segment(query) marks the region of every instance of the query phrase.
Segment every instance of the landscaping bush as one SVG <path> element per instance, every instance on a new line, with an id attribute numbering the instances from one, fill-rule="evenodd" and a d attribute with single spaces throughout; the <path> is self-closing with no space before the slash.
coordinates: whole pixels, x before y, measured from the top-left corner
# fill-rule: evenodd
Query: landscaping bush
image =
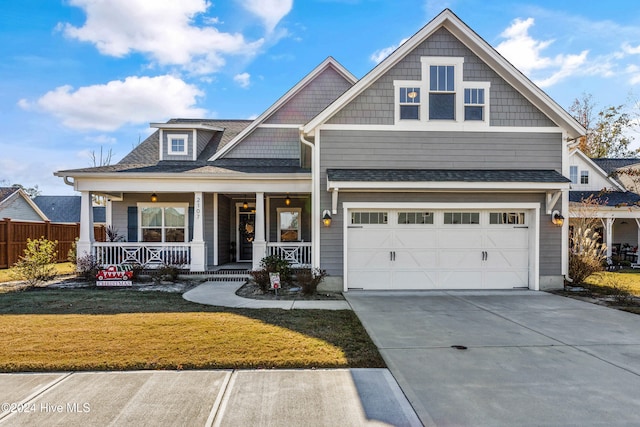
<path id="1" fill-rule="evenodd" d="M 587 277 L 596 272 L 603 270 L 602 262 L 606 257 L 606 247 L 598 241 L 600 234 L 590 228 L 581 228 L 579 227 L 574 229 L 571 241 L 569 259 L 569 275 L 576 284 L 582 284 Z"/>
<path id="2" fill-rule="evenodd" d="M 54 267 L 57 257 L 56 247 L 58 242 L 48 240 L 43 237 L 39 239 L 27 239 L 27 247 L 24 251 L 24 255 L 14 265 L 12 271 L 13 275 L 18 279 L 27 281 L 30 286 L 34 286 L 43 281 L 49 280 L 55 277 L 56 271 Z"/>
<path id="3" fill-rule="evenodd" d="M 309 268 L 298 269 L 296 275 L 297 281 L 301 289 L 301 293 L 308 296 L 317 293 L 317 288 L 327 274 L 326 270 L 321 270 L 318 268 L 313 269 Z"/>
<path id="4" fill-rule="evenodd" d="M 87 254 L 85 255 L 74 259 L 78 276 L 79 276 L 87 280 L 95 281 L 100 265 L 97 260 L 95 256 Z"/>
<path id="5" fill-rule="evenodd" d="M 252 277 L 255 282 L 264 294 L 270 289 L 270 279 L 269 272 L 263 268 L 263 269 L 251 271 L 249 273 Z"/>
<path id="6" fill-rule="evenodd" d="M 279 273 L 281 283 L 287 285 L 292 285 L 292 271 L 290 267 L 289 262 L 281 258 L 276 255 L 271 255 L 262 259 L 260 265 L 265 270 L 270 273 Z"/>

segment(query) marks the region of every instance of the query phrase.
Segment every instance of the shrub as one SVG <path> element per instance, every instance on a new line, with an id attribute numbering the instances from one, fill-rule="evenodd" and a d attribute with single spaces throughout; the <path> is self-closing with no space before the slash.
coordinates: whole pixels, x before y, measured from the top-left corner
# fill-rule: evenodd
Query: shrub
<path id="1" fill-rule="evenodd" d="M 176 281 L 180 270 L 179 266 L 171 264 L 163 264 L 162 266 L 153 272 L 152 277 L 153 281 L 157 284 L 163 281 L 174 282 Z"/>
<path id="2" fill-rule="evenodd" d="M 251 271 L 249 273 L 252 277 L 254 281 L 259 287 L 264 294 L 270 289 L 270 278 L 269 273 L 265 268 L 257 270 Z"/>
<path id="3" fill-rule="evenodd" d="M 262 259 L 260 265 L 263 269 L 270 273 L 280 273 L 280 280 L 282 284 L 291 285 L 292 281 L 292 271 L 290 267 L 289 262 L 281 258 L 276 255 L 271 255 Z"/>
<path id="4" fill-rule="evenodd" d="M 569 258 L 569 274 L 575 284 L 582 284 L 587 277 L 596 272 L 603 271 L 602 262 L 606 257 L 606 247 L 598 241 L 600 234 L 590 228 L 574 228 L 571 242 Z"/>
<path id="5" fill-rule="evenodd" d="M 76 270 L 78 275 L 86 280 L 90 280 L 95 281 L 100 265 L 95 256 L 87 254 L 86 255 L 79 257 L 75 259 Z"/>
<path id="6" fill-rule="evenodd" d="M 30 286 L 34 286 L 43 281 L 49 280 L 55 277 L 56 272 L 54 267 L 57 257 L 56 247 L 58 242 L 48 240 L 43 237 L 39 239 L 27 239 L 27 247 L 24 251 L 24 255 L 13 266 L 13 274 L 19 279 L 25 280 Z"/>
<path id="7" fill-rule="evenodd" d="M 297 281 L 301 288 L 301 293 L 304 295 L 312 295 L 317 292 L 317 288 L 327 274 L 326 270 L 321 270 L 318 268 L 312 269 L 308 268 L 304 268 L 298 270 L 296 275 Z"/>

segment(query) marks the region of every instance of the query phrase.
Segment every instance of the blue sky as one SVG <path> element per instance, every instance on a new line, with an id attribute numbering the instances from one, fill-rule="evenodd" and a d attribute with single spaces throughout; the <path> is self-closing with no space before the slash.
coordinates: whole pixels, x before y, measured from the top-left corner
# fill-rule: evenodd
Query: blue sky
<path id="1" fill-rule="evenodd" d="M 637 0 L 600 2 L 585 1 L 415 0 L 221 0 L 4 0 L 0 23 L 0 172 L 0 185 L 20 183 L 28 187 L 38 185 L 45 195 L 72 194 L 73 190 L 51 174 L 56 170 L 91 166 L 90 151 L 112 150 L 114 164 L 151 132 L 147 124 L 175 117 L 253 118 L 262 112 L 328 56 L 333 56 L 357 77 L 362 77 L 381 59 L 445 8 L 449 8 L 566 109 L 584 92 L 592 94 L 599 108 L 640 98 L 640 4 Z"/>

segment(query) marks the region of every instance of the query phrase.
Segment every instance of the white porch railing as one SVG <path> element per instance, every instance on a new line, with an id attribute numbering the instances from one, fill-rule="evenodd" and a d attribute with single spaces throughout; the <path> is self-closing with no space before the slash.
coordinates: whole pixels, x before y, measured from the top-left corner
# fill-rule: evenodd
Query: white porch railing
<path id="1" fill-rule="evenodd" d="M 191 246 L 187 243 L 152 243 L 95 242 L 93 245 L 93 254 L 99 264 L 103 265 L 138 264 L 146 268 L 151 268 L 158 267 L 162 265 L 175 265 L 188 267 L 191 262 Z"/>
<path id="2" fill-rule="evenodd" d="M 282 242 L 278 243 L 272 242 L 267 242 L 267 256 L 276 255 L 280 258 L 286 260 L 294 267 L 311 266 L 311 252 L 312 244 L 309 242 Z"/>

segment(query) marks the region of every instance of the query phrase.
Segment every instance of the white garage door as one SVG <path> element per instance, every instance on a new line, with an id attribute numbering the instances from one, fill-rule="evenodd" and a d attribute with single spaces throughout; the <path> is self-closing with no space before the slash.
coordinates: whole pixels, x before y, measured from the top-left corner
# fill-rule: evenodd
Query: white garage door
<path id="1" fill-rule="evenodd" d="M 444 210 L 354 210 L 348 212 L 347 245 L 347 271 L 349 288 L 376 289 L 506 289 L 529 286 L 529 211 L 514 211 Z"/>

